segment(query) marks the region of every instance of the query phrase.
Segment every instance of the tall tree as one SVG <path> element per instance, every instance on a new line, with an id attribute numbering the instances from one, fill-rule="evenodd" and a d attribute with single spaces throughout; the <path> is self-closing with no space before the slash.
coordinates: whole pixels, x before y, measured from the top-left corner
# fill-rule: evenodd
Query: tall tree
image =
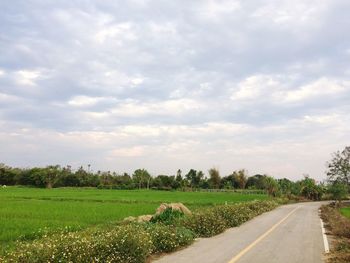
<path id="1" fill-rule="evenodd" d="M 149 184 L 151 179 L 151 176 L 146 169 L 139 169 L 135 170 L 132 176 L 133 180 L 138 184 L 139 189 L 145 187 L 149 188 Z"/>
<path id="2" fill-rule="evenodd" d="M 346 184 L 350 187 L 350 146 L 347 146 L 342 152 L 338 151 L 333 154 L 333 157 L 331 161 L 327 163 L 327 169 L 326 173 L 329 181 L 332 182 L 341 182 Z"/>
<path id="3" fill-rule="evenodd" d="M 211 168 L 208 172 L 209 172 L 210 179 L 209 179 L 211 187 L 217 189 L 220 187 L 221 178 L 220 175 L 219 170 L 215 168 Z"/>
<path id="4" fill-rule="evenodd" d="M 240 189 L 244 189 L 246 185 L 247 181 L 247 171 L 243 169 L 242 169 L 238 171 L 234 171 L 233 174 L 232 174 L 236 182 L 237 182 Z"/>
<path id="5" fill-rule="evenodd" d="M 185 176 L 188 181 L 189 181 L 191 188 L 195 188 L 199 186 L 200 182 L 204 177 L 204 173 L 201 171 L 196 172 L 198 171 L 191 169 L 190 170 Z"/>
<path id="6" fill-rule="evenodd" d="M 274 178 L 270 176 L 266 176 L 264 179 L 265 183 L 265 188 L 270 196 L 276 196 L 279 190 L 279 186 L 277 182 Z"/>

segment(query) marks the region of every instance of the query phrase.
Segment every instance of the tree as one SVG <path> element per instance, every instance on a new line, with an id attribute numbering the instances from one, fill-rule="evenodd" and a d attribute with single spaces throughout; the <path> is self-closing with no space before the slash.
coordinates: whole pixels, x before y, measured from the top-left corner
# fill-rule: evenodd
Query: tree
<path id="1" fill-rule="evenodd" d="M 329 186 L 328 191 L 332 196 L 333 199 L 339 202 L 337 203 L 340 204 L 341 202 L 341 200 L 346 199 L 346 198 L 348 194 L 348 189 L 346 185 L 342 183 L 338 182 L 335 182 Z"/>
<path id="2" fill-rule="evenodd" d="M 210 184 L 212 188 L 218 189 L 220 187 L 220 183 L 221 179 L 220 177 L 219 170 L 215 168 L 211 168 L 208 172 L 209 172 L 210 179 L 208 180 L 210 180 Z"/>
<path id="3" fill-rule="evenodd" d="M 309 177 L 309 175 L 304 175 L 304 178 L 301 182 L 300 180 L 301 188 L 301 195 L 310 200 L 320 200 L 322 196 L 323 192 L 323 188 L 316 184 L 315 180 Z"/>
<path id="4" fill-rule="evenodd" d="M 204 173 L 201 171 L 197 172 L 197 171 L 193 169 L 189 169 L 191 170 L 185 176 L 187 180 L 188 180 L 191 187 L 191 188 L 195 187 L 194 188 L 198 187 L 201 181 L 204 177 Z"/>
<path id="5" fill-rule="evenodd" d="M 183 178 L 182 177 L 182 173 L 181 169 L 178 169 L 176 176 L 176 181 L 180 183 L 182 182 Z"/>
<path id="6" fill-rule="evenodd" d="M 250 177 L 249 176 L 246 184 L 246 188 L 257 189 L 265 189 L 264 182 L 264 177 L 265 179 L 266 175 L 257 174 L 255 175 Z"/>
<path id="7" fill-rule="evenodd" d="M 266 176 L 264 179 L 265 188 L 270 196 L 275 196 L 277 195 L 279 190 L 279 186 L 277 182 L 274 178 L 270 176 Z"/>
<path id="8" fill-rule="evenodd" d="M 12 168 L 7 166 L 6 165 L 1 163 L 0 166 L 0 185 L 14 185 L 15 183 L 16 174 Z"/>
<path id="9" fill-rule="evenodd" d="M 59 179 L 61 169 L 59 165 L 50 165 L 45 168 L 46 175 L 45 177 L 46 187 L 48 188 L 52 188 Z"/>
<path id="10" fill-rule="evenodd" d="M 293 186 L 294 183 L 288 179 L 286 178 L 282 178 L 284 179 L 278 179 L 277 182 L 282 193 L 283 194 L 289 196 L 292 194 Z"/>
<path id="11" fill-rule="evenodd" d="M 234 171 L 233 174 L 232 174 L 236 182 L 237 182 L 240 189 L 244 189 L 246 185 L 247 181 L 247 174 L 246 170 L 242 169 L 238 171 Z"/>
<path id="12" fill-rule="evenodd" d="M 147 189 L 149 188 L 149 184 L 151 179 L 151 176 L 146 169 L 138 169 L 136 170 L 135 170 L 132 176 L 133 180 L 138 184 L 139 189 L 144 188 L 142 187 L 147 187 Z"/>
<path id="13" fill-rule="evenodd" d="M 350 146 L 346 146 L 342 152 L 338 151 L 333 154 L 333 157 L 331 161 L 327 163 L 327 169 L 326 173 L 330 182 L 335 182 L 335 181 L 344 183 L 348 186 L 350 186 Z"/>

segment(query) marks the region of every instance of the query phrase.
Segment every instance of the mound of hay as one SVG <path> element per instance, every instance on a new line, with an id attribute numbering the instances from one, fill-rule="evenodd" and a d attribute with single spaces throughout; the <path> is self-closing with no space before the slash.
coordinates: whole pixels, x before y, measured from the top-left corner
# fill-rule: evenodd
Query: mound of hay
<path id="1" fill-rule="evenodd" d="M 163 203 L 157 208 L 156 213 L 156 215 L 158 215 L 162 213 L 162 212 L 168 208 L 170 208 L 174 211 L 178 211 L 181 212 L 186 215 L 191 215 L 192 213 L 184 204 L 180 203 L 172 203 L 166 204 L 168 203 Z"/>
<path id="2" fill-rule="evenodd" d="M 151 215 L 142 215 L 141 217 L 140 215 L 137 219 L 137 222 L 141 223 L 142 222 L 149 222 L 151 220 L 153 216 Z"/>

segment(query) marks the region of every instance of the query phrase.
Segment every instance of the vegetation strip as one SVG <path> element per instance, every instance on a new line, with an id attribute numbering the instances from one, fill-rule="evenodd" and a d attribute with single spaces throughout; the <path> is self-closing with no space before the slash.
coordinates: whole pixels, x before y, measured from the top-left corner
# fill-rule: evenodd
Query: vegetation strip
<path id="1" fill-rule="evenodd" d="M 331 234 L 333 238 L 332 247 L 331 252 L 327 254 L 326 263 L 346 263 L 350 262 L 350 219 L 342 215 L 339 210 L 339 204 L 334 203 L 329 205 L 323 205 L 321 208 L 321 216 L 327 230 L 327 232 Z"/>
<path id="2" fill-rule="evenodd" d="M 250 219 L 260 214 L 271 210 L 278 206 L 277 202 L 273 201 L 255 201 L 230 205 L 221 205 L 197 211 L 188 216 L 180 215 L 176 212 L 169 211 L 165 210 L 163 215 L 156 216 L 153 222 L 145 223 L 122 223 L 115 225 L 111 225 L 105 228 L 99 229 L 88 229 L 83 231 L 54 234 L 50 236 L 45 236 L 32 242 L 22 242 L 18 243 L 15 250 L 9 253 L 1 259 L 1 262 L 32 262 L 36 263 L 49 262 L 74 262 L 78 263 L 89 262 L 109 262 L 144 263 L 151 254 L 174 251 L 178 248 L 191 244 L 195 237 L 207 237 L 222 233 L 226 228 L 237 226 Z"/>

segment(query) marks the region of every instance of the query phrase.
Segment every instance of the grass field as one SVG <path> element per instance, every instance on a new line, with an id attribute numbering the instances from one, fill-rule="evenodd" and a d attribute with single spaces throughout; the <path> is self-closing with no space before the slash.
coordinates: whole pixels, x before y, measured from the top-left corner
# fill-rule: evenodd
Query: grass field
<path id="1" fill-rule="evenodd" d="M 340 210 L 342 215 L 346 216 L 346 217 L 350 218 L 350 207 L 344 207 L 346 208 L 341 208 Z"/>
<path id="2" fill-rule="evenodd" d="M 197 192 L 175 192 L 144 190 L 102 190 L 96 189 L 74 188 L 42 189 L 34 188 L 9 187 L 5 188 L 0 188 L 0 245 L 3 251 L 12 246 L 15 240 L 27 240 L 34 239 L 46 232 L 50 233 L 68 227 L 72 230 L 80 229 L 96 225 L 101 225 L 120 220 L 128 216 L 135 216 L 145 214 L 153 214 L 161 202 L 182 202 L 192 209 L 204 206 L 208 206 L 217 204 L 241 202 L 253 200 L 261 200 L 269 198 L 265 195 L 255 194 L 219 193 Z"/>

